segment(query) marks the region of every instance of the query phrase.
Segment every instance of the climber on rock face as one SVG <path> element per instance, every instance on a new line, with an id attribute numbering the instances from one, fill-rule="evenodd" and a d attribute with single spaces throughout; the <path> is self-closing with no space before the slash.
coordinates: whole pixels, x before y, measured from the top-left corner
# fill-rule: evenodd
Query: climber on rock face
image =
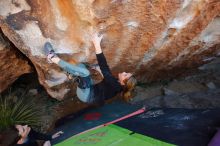
<path id="1" fill-rule="evenodd" d="M 100 83 L 94 84 L 89 71 L 84 64 L 81 63 L 77 64 L 71 64 L 63 60 L 56 55 L 51 44 L 48 42 L 45 43 L 44 48 L 47 58 L 50 63 L 54 63 L 61 67 L 64 71 L 66 71 L 72 75 L 77 77 L 78 78 L 77 83 L 78 83 L 77 90 L 76 92 L 78 97 L 82 102 L 89 103 L 103 103 L 104 100 L 109 99 L 113 97 L 119 93 L 122 93 L 124 99 L 128 101 L 130 99 L 132 90 L 133 90 L 137 82 L 133 75 L 130 73 L 123 72 L 118 74 L 118 79 L 113 76 L 110 70 L 105 57 L 102 51 L 101 46 L 100 44 L 103 37 L 103 35 L 99 35 L 98 33 L 94 33 L 92 37 L 92 41 L 95 47 L 96 55 L 98 63 L 99 66 L 94 68 L 98 68 L 100 69 L 103 76 L 103 80 Z"/>

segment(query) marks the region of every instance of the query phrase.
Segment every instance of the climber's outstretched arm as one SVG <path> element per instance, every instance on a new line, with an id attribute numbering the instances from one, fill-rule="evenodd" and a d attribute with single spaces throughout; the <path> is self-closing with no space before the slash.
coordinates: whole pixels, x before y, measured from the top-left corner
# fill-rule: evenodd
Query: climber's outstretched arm
<path id="1" fill-rule="evenodd" d="M 103 37 L 103 35 L 98 35 L 98 33 L 94 33 L 93 36 L 92 40 L 95 47 L 96 54 L 97 60 L 99 65 L 105 81 L 115 85 L 114 87 L 118 88 L 115 83 L 116 81 L 117 83 L 117 81 L 112 74 L 108 65 L 105 57 L 102 51 L 101 46 L 100 44 Z"/>

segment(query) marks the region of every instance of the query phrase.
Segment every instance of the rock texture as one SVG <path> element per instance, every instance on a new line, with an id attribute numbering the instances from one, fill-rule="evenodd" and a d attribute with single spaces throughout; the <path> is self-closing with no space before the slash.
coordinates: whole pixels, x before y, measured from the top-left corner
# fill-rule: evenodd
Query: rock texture
<path id="1" fill-rule="evenodd" d="M 22 53 L 21 53 L 11 44 L 9 42 L 3 35 L 0 31 L 0 70 L 1 75 L 0 78 L 0 92 L 4 91 L 4 90 L 12 84 L 17 78 L 23 74 L 28 73 L 29 73 L 33 70 L 26 60 L 26 59 Z"/>
<path id="2" fill-rule="evenodd" d="M 220 55 L 220 0 L 120 0 L 53 0 L 49 0 L 45 1 L 41 0 L 14 0 L 10 1 L 4 0 L 0 0 L 0 26 L 2 31 L 19 50 L 28 57 L 33 64 L 38 74 L 40 83 L 45 87 L 51 96 L 58 99 L 62 99 L 68 93 L 74 93 L 73 83 L 69 82 L 67 76 L 56 65 L 47 63 L 42 48 L 45 41 L 50 41 L 55 48 L 55 51 L 64 59 L 68 61 L 79 62 L 85 61 L 91 63 L 95 62 L 94 48 L 91 42 L 91 34 L 94 29 L 104 34 L 104 38 L 102 42 L 102 47 L 113 73 L 124 71 L 134 72 L 139 80 L 144 81 L 151 81 L 174 77 L 185 72 L 190 68 L 199 66 L 212 60 L 215 56 Z"/>
<path id="3" fill-rule="evenodd" d="M 154 85 L 151 84 L 139 86 L 137 89 L 137 93 L 131 102 L 131 104 L 148 107 L 148 109 L 153 108 L 184 108 L 197 109 L 201 109 L 220 108 L 220 67 L 219 69 L 220 63 L 220 57 L 217 58 L 210 62 L 200 67 L 198 71 L 193 73 L 190 75 L 185 77 L 175 78 L 175 80 L 165 82 L 165 83 L 160 82 L 154 83 Z"/>

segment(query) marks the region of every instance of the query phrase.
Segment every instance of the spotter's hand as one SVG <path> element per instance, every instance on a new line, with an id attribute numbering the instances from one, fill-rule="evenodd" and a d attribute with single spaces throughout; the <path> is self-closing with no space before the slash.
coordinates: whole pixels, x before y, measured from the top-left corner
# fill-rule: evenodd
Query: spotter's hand
<path id="1" fill-rule="evenodd" d="M 60 131 L 52 135 L 52 139 L 54 139 L 58 137 L 64 133 L 63 131 Z"/>

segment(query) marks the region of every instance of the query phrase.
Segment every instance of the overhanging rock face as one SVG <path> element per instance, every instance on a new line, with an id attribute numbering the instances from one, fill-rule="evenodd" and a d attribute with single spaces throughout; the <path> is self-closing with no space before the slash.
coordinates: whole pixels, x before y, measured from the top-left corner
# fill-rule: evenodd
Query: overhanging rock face
<path id="1" fill-rule="evenodd" d="M 61 99 L 70 92 L 74 90 L 73 83 L 70 83 L 66 75 L 56 65 L 47 63 L 42 47 L 46 41 L 51 42 L 59 56 L 67 61 L 95 63 L 95 57 L 94 48 L 91 42 L 91 33 L 95 29 L 105 34 L 102 42 L 102 46 L 112 72 L 115 73 L 122 71 L 134 72 L 139 80 L 144 81 L 151 81 L 171 77 L 181 73 L 185 70 L 192 67 L 196 67 L 207 62 L 220 54 L 220 0 L 156 0 L 152 1 L 140 0 L 49 0 L 16 0 L 10 1 L 4 0 L 0 0 L 0 27 L 3 32 L 17 48 L 31 60 L 38 73 L 40 82 L 47 90 L 50 95 L 55 98 Z"/>

